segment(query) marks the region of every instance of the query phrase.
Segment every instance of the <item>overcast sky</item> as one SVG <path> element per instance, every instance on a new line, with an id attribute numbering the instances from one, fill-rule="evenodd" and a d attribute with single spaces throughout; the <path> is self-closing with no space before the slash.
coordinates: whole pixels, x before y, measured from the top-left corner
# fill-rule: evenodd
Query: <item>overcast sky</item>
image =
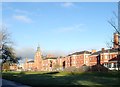
<path id="1" fill-rule="evenodd" d="M 117 2 L 75 2 L 77 3 L 69 2 L 19 2 L 10 2 L 6 3 L 2 3 L 2 8 L 0 8 L 0 11 L 2 11 L 2 19 L 4 20 L 0 21 L 0 22 L 7 27 L 9 32 L 11 33 L 12 39 L 15 43 L 15 49 L 17 54 L 32 59 L 34 58 L 35 51 L 39 43 L 42 53 L 45 54 L 50 53 L 56 55 L 65 55 L 69 53 L 79 51 L 86 50 L 90 50 L 94 49 L 99 50 L 102 48 L 107 48 L 106 46 L 106 42 L 110 42 L 110 39 L 111 41 L 114 30 L 107 21 L 111 19 L 112 18 L 114 18 L 113 11 L 118 12 Z"/>

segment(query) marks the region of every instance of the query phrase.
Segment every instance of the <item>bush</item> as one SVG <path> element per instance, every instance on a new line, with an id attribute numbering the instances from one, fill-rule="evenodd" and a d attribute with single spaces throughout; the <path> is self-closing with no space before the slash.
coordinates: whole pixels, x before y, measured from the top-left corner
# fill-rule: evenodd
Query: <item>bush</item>
<path id="1" fill-rule="evenodd" d="M 89 71 L 90 67 L 85 65 L 84 65 L 79 68 L 73 67 L 75 66 L 69 67 L 64 69 L 64 71 L 69 72 L 85 72 Z"/>
<path id="2" fill-rule="evenodd" d="M 88 72 L 90 68 L 89 66 L 85 65 L 84 65 L 80 67 L 79 71 L 84 72 Z"/>
<path id="3" fill-rule="evenodd" d="M 73 66 L 71 67 L 65 68 L 64 71 L 69 72 L 73 72 L 77 71 L 77 68 Z"/>
<path id="4" fill-rule="evenodd" d="M 26 72 L 22 71 L 21 70 L 20 75 L 24 75 L 25 73 Z"/>
<path id="5" fill-rule="evenodd" d="M 99 65 L 95 65 L 91 66 L 90 70 L 88 71 L 97 72 L 108 72 L 109 71 L 108 68 L 107 68 L 102 65 L 98 64 Z"/>

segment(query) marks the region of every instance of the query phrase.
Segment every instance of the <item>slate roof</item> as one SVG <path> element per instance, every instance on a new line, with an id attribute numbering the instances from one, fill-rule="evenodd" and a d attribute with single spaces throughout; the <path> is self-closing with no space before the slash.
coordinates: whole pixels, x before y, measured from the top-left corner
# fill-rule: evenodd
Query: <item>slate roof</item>
<path id="1" fill-rule="evenodd" d="M 98 54 L 102 53 L 102 51 L 98 51 L 91 54 L 92 55 L 100 55 Z"/>
<path id="2" fill-rule="evenodd" d="M 87 54 L 91 54 L 91 52 L 87 51 L 79 51 L 81 52 L 77 52 L 67 55 L 69 56 L 73 55 L 77 55 L 86 53 Z"/>
<path id="3" fill-rule="evenodd" d="M 57 59 L 59 57 L 44 57 L 43 60 L 50 59 Z"/>
<path id="4" fill-rule="evenodd" d="M 103 51 L 105 52 L 103 53 L 109 53 L 107 52 L 113 53 L 114 52 L 118 52 L 118 50 L 116 49 L 108 49 Z M 97 52 L 90 54 L 93 55 L 99 55 L 99 54 L 104 52 L 100 51 L 97 51 Z"/>
<path id="5" fill-rule="evenodd" d="M 33 60 L 29 61 L 26 63 L 33 63 L 35 61 Z"/>
<path id="6" fill-rule="evenodd" d="M 116 61 L 120 60 L 120 58 L 116 57 L 109 60 L 110 61 Z"/>

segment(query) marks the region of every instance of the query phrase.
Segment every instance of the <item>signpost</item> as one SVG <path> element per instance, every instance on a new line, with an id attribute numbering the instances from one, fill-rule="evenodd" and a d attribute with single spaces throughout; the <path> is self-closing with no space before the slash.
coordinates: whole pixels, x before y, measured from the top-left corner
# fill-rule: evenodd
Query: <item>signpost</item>
<path id="1" fill-rule="evenodd" d="M 117 40 L 119 41 L 118 44 L 119 42 L 118 46 L 119 44 L 118 49 L 118 64 L 117 62 L 118 66 L 118 72 L 120 69 L 119 70 L 120 66 L 120 0 L 118 3 L 118 29 L 119 33 L 118 37 L 119 39 Z"/>

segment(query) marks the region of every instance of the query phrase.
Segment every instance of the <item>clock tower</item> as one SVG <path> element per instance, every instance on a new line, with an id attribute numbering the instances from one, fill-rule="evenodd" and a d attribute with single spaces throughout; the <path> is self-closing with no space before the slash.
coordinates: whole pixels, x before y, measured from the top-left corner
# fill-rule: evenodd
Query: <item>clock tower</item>
<path id="1" fill-rule="evenodd" d="M 38 72 L 39 71 L 42 69 L 42 57 L 41 56 L 42 54 L 39 46 L 38 45 L 35 55 L 34 59 L 35 57 L 34 62 L 35 63 L 34 66 L 35 64 L 35 68 Z"/>

